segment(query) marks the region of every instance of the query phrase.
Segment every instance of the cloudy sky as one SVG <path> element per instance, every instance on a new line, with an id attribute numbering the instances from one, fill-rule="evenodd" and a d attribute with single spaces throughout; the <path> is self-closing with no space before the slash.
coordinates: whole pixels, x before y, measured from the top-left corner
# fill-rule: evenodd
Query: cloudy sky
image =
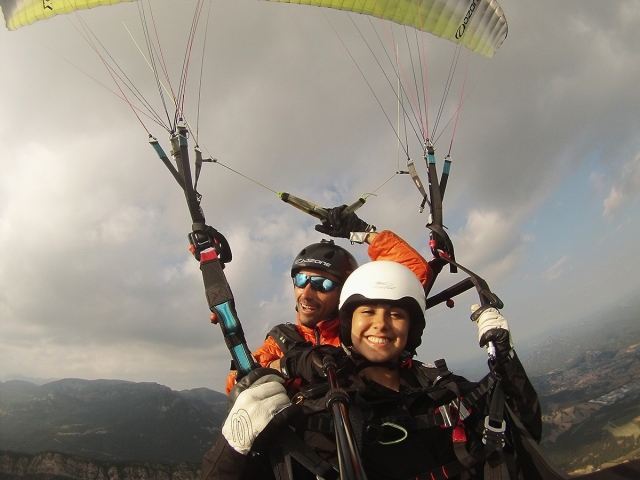
<path id="1" fill-rule="evenodd" d="M 218 327 L 210 325 L 198 264 L 186 249 L 190 221 L 181 191 L 147 143 L 147 132 L 127 104 L 116 96 L 117 87 L 81 34 L 83 19 L 157 111 L 163 111 L 152 74 L 127 30 L 143 46 L 137 6 L 125 4 L 52 19 L 14 32 L 1 29 L 0 208 L 0 379 L 13 374 L 42 378 L 112 378 L 163 383 L 177 389 L 205 386 L 222 391 L 230 360 Z M 640 50 L 640 12 L 635 1 L 500 1 L 509 22 L 509 35 L 493 59 L 483 58 L 462 53 L 436 145 L 439 168 L 451 141 L 453 122 L 443 129 L 455 109 L 466 73 L 465 96 L 452 147 L 453 166 L 444 205 L 445 219 L 459 262 L 482 275 L 504 302 L 517 345 L 527 346 L 555 327 L 613 310 L 638 293 L 640 259 Z M 320 240 L 313 219 L 279 201 L 274 191 L 286 191 L 327 207 L 351 202 L 387 181 L 404 161 L 394 131 L 397 103 L 393 91 L 346 13 L 252 0 L 212 1 L 208 24 L 201 94 L 198 88 L 207 10 L 203 14 L 191 63 L 186 109 L 204 151 L 253 181 L 219 165 L 205 164 L 199 186 L 207 220 L 227 236 L 235 258 L 226 269 L 250 348 L 258 347 L 271 325 L 296 319 L 288 271 L 293 257 L 306 244 Z M 366 221 L 400 234 L 429 258 L 427 215 L 418 211 L 421 198 L 408 176 L 393 176 L 358 213 Z M 459 297 L 455 308 L 438 307 L 429 312 L 427 332 L 418 356 L 426 361 L 446 357 L 453 366 L 483 358 L 467 308 L 475 299 L 471 293 Z M 154 0 L 154 14 L 165 61 L 175 87 L 192 18 L 193 2 Z M 425 37 L 431 118 L 433 123 L 455 49 L 447 41 Z M 169 150 L 166 132 L 143 115 L 144 126 Z M 373 49 L 379 41 L 369 33 L 372 24 L 353 18 Z M 464 278 L 443 273 L 436 286 L 444 287 Z M 338 241 L 365 262 L 366 248 Z M 419 148 L 409 150 L 423 173 Z"/>

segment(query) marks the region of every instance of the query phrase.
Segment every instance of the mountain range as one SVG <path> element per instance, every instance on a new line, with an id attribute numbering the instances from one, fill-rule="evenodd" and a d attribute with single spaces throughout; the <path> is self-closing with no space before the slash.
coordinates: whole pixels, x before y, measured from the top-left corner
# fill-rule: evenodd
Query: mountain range
<path id="1" fill-rule="evenodd" d="M 563 470 L 577 474 L 640 458 L 640 318 L 638 302 L 634 301 L 621 306 L 594 321 L 582 322 L 555 332 L 526 356 L 523 362 L 539 395 L 543 412 L 543 431 L 542 450 Z"/>
<path id="2" fill-rule="evenodd" d="M 168 387 L 153 383 L 138 383 L 115 380 L 97 380 L 64 379 L 38 386 L 18 379 L 0 383 L 0 449 L 32 453 L 44 451 L 55 451 L 102 460 L 123 460 L 180 462 L 185 461 L 199 463 L 218 435 L 227 410 L 227 395 L 204 388 L 174 392 Z"/>

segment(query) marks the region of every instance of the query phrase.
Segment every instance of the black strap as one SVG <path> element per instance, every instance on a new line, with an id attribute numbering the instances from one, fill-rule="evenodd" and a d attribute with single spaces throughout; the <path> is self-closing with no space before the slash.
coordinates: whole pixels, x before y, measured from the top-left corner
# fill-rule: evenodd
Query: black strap
<path id="1" fill-rule="evenodd" d="M 427 194 L 425 190 L 422 182 L 420 179 L 412 159 L 408 158 L 407 163 L 408 172 L 417 188 L 422 196 L 423 200 L 420 207 L 421 214 L 424 208 L 425 204 L 429 202 Z"/>
<path id="2" fill-rule="evenodd" d="M 391 415 L 381 418 L 374 423 L 368 422 L 363 422 L 365 443 L 370 443 L 371 439 L 377 439 L 385 436 L 386 427 L 382 426 L 383 423 L 390 423 L 398 425 L 409 431 L 438 427 L 452 427 L 454 420 L 448 407 L 454 407 L 455 416 L 471 409 L 492 387 L 496 381 L 496 376 L 491 371 L 471 391 L 464 393 L 464 397 L 459 403 L 455 400 L 440 407 L 447 408 L 447 414 L 443 415 L 441 410 L 431 413 L 413 416 L 409 415 Z M 309 415 L 306 424 L 306 430 L 331 434 L 335 433 L 332 419 L 322 415 Z M 443 383 L 442 388 L 448 388 Z M 449 382 L 456 385 L 454 382 Z"/>
<path id="3" fill-rule="evenodd" d="M 429 471 L 407 480 L 445 480 L 469 470 L 469 468 L 457 461 L 455 461 L 450 463 Z"/>
<path id="4" fill-rule="evenodd" d="M 452 371 L 449 371 L 445 360 L 443 359 L 437 359 L 434 363 L 438 371 L 438 377 L 434 380 L 433 384 L 436 385 L 438 384 L 452 375 Z"/>
<path id="5" fill-rule="evenodd" d="M 505 440 L 506 442 L 504 414 L 505 400 L 501 382 L 499 379 L 495 383 L 491 397 L 491 401 L 489 414 L 485 419 L 485 429 L 483 433 L 483 443 L 485 443 L 485 452 L 488 457 L 484 469 L 484 476 L 486 480 L 509 480 L 510 477 L 504 452 Z"/>
<path id="6" fill-rule="evenodd" d="M 304 338 L 295 325 L 290 323 L 285 323 L 273 327 L 267 336 L 272 338 L 283 353 L 287 353 L 291 349 L 296 346 L 306 342 Z"/>
<path id="7" fill-rule="evenodd" d="M 508 405 L 505 404 L 506 413 L 510 426 L 514 428 L 514 435 L 512 435 L 516 444 L 515 449 L 518 455 L 518 464 L 521 469 L 527 473 L 526 480 L 567 480 L 569 477 L 557 469 L 542 452 L 534 439 Z"/>
<path id="8" fill-rule="evenodd" d="M 310 447 L 289 428 L 284 428 L 278 438 L 278 445 L 281 449 L 284 457 L 290 456 L 315 475 L 326 480 L 338 480 L 338 471 Z M 278 473 L 282 473 L 282 468 Z"/>
<path id="9" fill-rule="evenodd" d="M 197 192 L 193 183 L 189 158 L 187 137 L 188 131 L 185 125 L 181 123 L 171 137 L 172 153 L 177 169 L 173 166 L 156 140 L 152 138 L 151 144 L 183 190 L 192 221 L 192 231 L 189 235 L 190 248 L 195 257 L 200 263 L 209 308 L 216 316 L 215 322 L 221 326 L 225 342 L 230 351 L 237 370 L 237 380 L 259 366 L 253 357 L 246 343 L 240 322 L 238 318 L 232 293 L 223 271 L 224 264 L 232 260 L 231 251 L 226 238 L 216 230 L 206 224 L 205 217 L 200 205 L 201 196 Z M 196 148 L 197 163 L 201 164 L 202 158 L 198 148 Z"/>
<path id="10" fill-rule="evenodd" d="M 269 456 L 273 471 L 275 480 L 294 480 L 294 479 L 290 455 L 286 455 L 280 447 L 276 447 L 269 450 Z"/>

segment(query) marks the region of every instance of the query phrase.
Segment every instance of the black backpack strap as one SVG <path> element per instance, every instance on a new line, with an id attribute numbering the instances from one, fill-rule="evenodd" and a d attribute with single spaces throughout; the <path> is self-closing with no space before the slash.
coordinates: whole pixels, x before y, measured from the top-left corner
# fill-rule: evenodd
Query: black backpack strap
<path id="1" fill-rule="evenodd" d="M 291 348 L 307 343 L 302 335 L 294 324 L 287 323 L 274 326 L 266 337 L 271 337 L 276 343 L 283 353 L 287 353 Z"/>

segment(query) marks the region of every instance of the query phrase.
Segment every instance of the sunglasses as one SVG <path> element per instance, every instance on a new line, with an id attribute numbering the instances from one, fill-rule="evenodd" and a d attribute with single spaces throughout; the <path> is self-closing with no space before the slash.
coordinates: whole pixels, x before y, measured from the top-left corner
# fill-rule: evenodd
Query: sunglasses
<path id="1" fill-rule="evenodd" d="M 305 288 L 307 284 L 311 284 L 311 289 L 321 292 L 330 292 L 340 287 L 339 283 L 330 279 L 320 276 L 312 276 L 302 273 L 297 273 L 293 278 L 293 283 L 295 287 L 300 288 Z"/>

